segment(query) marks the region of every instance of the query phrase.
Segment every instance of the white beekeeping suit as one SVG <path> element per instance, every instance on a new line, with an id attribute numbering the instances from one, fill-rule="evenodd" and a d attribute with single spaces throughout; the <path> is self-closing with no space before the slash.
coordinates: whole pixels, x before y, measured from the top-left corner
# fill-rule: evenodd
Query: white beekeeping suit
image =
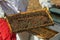
<path id="1" fill-rule="evenodd" d="M 39 0 L 39 2 L 42 7 L 42 8 L 47 7 L 49 8 L 53 6 L 52 5 L 50 2 L 52 0 Z"/>
<path id="2" fill-rule="evenodd" d="M 4 11 L 2 9 L 0 4 L 0 18 L 4 18 Z"/>
<path id="3" fill-rule="evenodd" d="M 0 0 L 0 4 L 5 14 L 6 12 L 7 15 L 11 14 L 15 14 L 20 12 L 21 11 L 26 11 L 28 3 L 28 1 L 26 0 Z"/>

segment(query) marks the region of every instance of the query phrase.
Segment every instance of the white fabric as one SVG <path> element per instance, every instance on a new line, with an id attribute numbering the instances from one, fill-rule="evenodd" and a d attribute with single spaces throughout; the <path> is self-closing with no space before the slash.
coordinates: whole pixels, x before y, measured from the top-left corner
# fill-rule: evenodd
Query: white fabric
<path id="1" fill-rule="evenodd" d="M 53 6 L 52 5 L 50 2 L 52 0 L 39 0 L 39 2 L 42 7 L 42 8 L 47 7 L 49 8 Z"/>
<path id="2" fill-rule="evenodd" d="M 40 39 L 36 36 L 34 36 L 34 40 L 38 40 Z"/>
<path id="3" fill-rule="evenodd" d="M 0 4 L 0 18 L 4 18 L 4 11 L 2 9 Z"/>
<path id="4" fill-rule="evenodd" d="M 20 36 L 17 34 L 16 35 L 16 40 L 21 40 Z"/>
<path id="5" fill-rule="evenodd" d="M 31 34 L 25 31 L 26 32 L 17 33 L 18 37 L 17 35 L 17 40 L 29 40 L 31 35 Z"/>
<path id="6" fill-rule="evenodd" d="M 4 13 L 8 14 L 6 15 L 12 14 L 16 14 L 20 12 L 20 11 L 24 12 L 22 11 L 26 11 L 28 3 L 28 1 L 26 0 L 4 0 L 6 1 L 0 0 L 0 4 L 2 8 L 4 11 Z"/>
<path id="7" fill-rule="evenodd" d="M 21 11 L 19 10 L 23 11 L 27 11 L 25 10 L 28 4 L 28 0 L 5 0 L 8 2 L 12 5 L 15 9 Z"/>

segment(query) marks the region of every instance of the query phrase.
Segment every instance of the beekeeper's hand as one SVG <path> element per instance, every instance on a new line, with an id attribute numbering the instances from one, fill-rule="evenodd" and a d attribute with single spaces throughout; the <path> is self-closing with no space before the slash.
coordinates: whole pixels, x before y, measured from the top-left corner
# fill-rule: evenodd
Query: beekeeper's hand
<path id="1" fill-rule="evenodd" d="M 53 6 L 52 5 L 50 2 L 52 0 L 39 0 L 39 2 L 42 7 L 42 8 L 47 7 L 49 8 Z"/>

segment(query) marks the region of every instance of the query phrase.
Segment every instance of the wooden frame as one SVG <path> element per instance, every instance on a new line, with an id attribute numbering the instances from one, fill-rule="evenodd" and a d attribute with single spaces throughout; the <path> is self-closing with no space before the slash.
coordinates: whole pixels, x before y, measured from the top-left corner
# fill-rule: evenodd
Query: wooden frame
<path id="1" fill-rule="evenodd" d="M 22 31 L 33 29 L 38 27 L 45 27 L 50 25 L 53 25 L 54 23 L 48 11 L 46 11 L 45 9 L 39 9 L 39 10 L 28 11 L 28 12 L 21 12 L 21 14 L 19 13 L 19 14 L 9 15 L 7 16 L 7 19 L 9 24 L 12 30 L 12 32 L 21 32 Z M 45 19 L 46 19 L 46 22 L 44 21 L 44 17 L 46 17 Z M 41 17 L 43 18 L 41 19 Z M 33 21 L 35 22 L 33 23 Z M 38 19 L 36 20 L 36 19 Z M 41 22 L 39 23 L 39 22 Z M 43 20 L 43 21 L 42 21 Z M 38 22 L 37 22 L 38 21 Z M 43 23 L 42 23 L 43 22 Z M 30 24 L 29 24 L 30 23 Z"/>
<path id="2" fill-rule="evenodd" d="M 34 35 L 35 35 L 40 38 L 48 40 L 53 37 L 57 34 L 59 33 L 53 30 L 41 27 L 40 28 L 36 28 L 28 31 L 28 32 L 33 34 Z"/>

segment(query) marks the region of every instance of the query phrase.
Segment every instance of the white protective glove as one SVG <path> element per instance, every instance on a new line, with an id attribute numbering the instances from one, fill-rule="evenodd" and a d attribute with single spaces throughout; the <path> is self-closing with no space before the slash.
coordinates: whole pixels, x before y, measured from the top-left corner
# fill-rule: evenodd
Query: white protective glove
<path id="1" fill-rule="evenodd" d="M 52 0 L 39 0 L 39 2 L 43 9 L 44 7 L 48 8 L 52 7 L 52 4 L 49 2 Z"/>

